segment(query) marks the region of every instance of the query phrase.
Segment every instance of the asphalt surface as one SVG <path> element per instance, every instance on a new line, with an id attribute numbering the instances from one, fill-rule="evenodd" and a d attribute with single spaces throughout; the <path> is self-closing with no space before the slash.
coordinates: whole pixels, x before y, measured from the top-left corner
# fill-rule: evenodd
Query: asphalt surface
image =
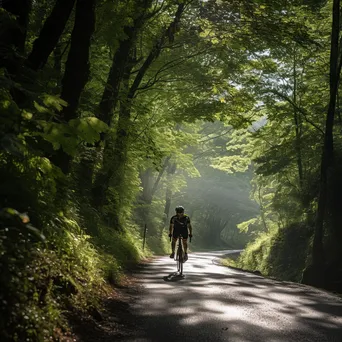
<path id="1" fill-rule="evenodd" d="M 230 251 L 208 253 L 197 253 L 189 254 L 189 259 L 184 265 L 185 278 L 175 276 L 176 264 L 172 259 L 165 257 L 157 259 L 143 268 L 137 275 L 144 287 L 142 295 L 132 306 L 136 328 L 134 335 L 124 340 L 140 342 L 153 341 L 163 342 L 170 341 L 220 341 L 241 342 L 254 341 L 270 342 L 297 341 L 342 342 L 342 300 L 337 296 L 303 285 L 271 280 L 249 273 L 241 272 L 217 265 L 216 258 Z"/>

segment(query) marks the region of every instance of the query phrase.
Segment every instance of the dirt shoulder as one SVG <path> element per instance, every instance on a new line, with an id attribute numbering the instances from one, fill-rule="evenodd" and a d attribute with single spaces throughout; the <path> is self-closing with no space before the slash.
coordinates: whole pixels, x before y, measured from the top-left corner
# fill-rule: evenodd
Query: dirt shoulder
<path id="1" fill-rule="evenodd" d="M 132 335 L 136 328 L 131 310 L 131 306 L 139 297 L 142 294 L 143 288 L 132 274 L 127 274 L 119 287 L 112 287 L 107 289 L 107 294 L 103 299 L 99 309 L 90 310 L 87 314 L 76 312 L 69 313 L 67 317 L 72 331 L 71 338 L 63 341 L 84 342 L 111 342 L 126 338 Z"/>

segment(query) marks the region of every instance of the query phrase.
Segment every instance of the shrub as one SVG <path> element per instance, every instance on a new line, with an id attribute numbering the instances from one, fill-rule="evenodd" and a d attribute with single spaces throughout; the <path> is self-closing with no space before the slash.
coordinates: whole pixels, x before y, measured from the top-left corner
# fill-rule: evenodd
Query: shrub
<path id="1" fill-rule="evenodd" d="M 238 266 L 247 269 L 260 271 L 262 274 L 275 277 L 283 280 L 300 281 L 306 261 L 307 253 L 311 231 L 305 224 L 299 223 L 294 223 L 286 227 L 279 229 L 267 234 L 265 233 L 259 235 L 255 240 L 248 244 L 246 248 L 242 253 L 238 261 Z"/>
<path id="2" fill-rule="evenodd" d="M 49 339 L 57 339 L 59 333 L 55 328 L 67 325 L 62 313 L 65 309 L 75 308 L 79 310 L 86 310 L 97 305 L 97 301 L 104 283 L 101 267 L 101 260 L 96 249 L 89 241 L 89 237 L 83 234 L 75 221 L 61 217 L 54 228 L 50 227 L 53 232 L 46 240 L 39 231 L 22 220 L 27 217 L 11 209 L 1 211 L 0 222 L 0 265 L 1 269 L 0 284 L 2 291 L 0 295 L 1 308 L 0 313 L 0 325 L 3 339 L 10 341 L 45 341 Z"/>

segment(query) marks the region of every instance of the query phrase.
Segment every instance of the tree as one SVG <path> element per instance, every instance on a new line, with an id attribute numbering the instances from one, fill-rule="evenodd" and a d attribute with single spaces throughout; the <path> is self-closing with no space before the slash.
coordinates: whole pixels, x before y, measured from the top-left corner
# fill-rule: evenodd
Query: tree
<path id="1" fill-rule="evenodd" d="M 77 118 L 77 110 L 81 94 L 89 78 L 89 56 L 91 40 L 95 27 L 95 0 L 77 0 L 76 4 L 75 21 L 74 28 L 71 37 L 70 48 L 67 61 L 66 60 L 65 70 L 62 82 L 61 98 L 67 103 L 60 115 L 60 119 L 65 122 L 68 122 L 73 119 Z M 54 158 L 54 162 L 61 168 L 64 173 L 68 173 L 71 159 L 69 155 L 63 151 L 59 151 L 56 158 Z"/>
<path id="2" fill-rule="evenodd" d="M 63 32 L 71 14 L 73 8 L 76 0 L 56 0 L 55 6 L 53 7 L 52 11 L 49 16 L 46 20 L 41 30 L 39 37 L 34 41 L 31 53 L 27 56 L 26 65 L 32 69 L 36 71 L 44 67 L 46 63 L 48 58 L 57 45 L 60 38 Z"/>
<path id="3" fill-rule="evenodd" d="M 13 24 L 7 22 L 7 27 L 1 32 L 0 41 L 5 48 L 12 47 L 15 49 L 18 49 L 18 53 L 21 54 L 24 52 L 25 46 L 25 42 L 27 34 L 27 30 L 31 5 L 32 5 L 30 0 L 17 0 L 13 1 L 6 1 L 2 4 L 2 8 L 8 13 L 2 13 L 2 15 L 10 21 L 12 20 L 8 16 L 9 14 L 14 16 L 14 20 Z"/>
<path id="4" fill-rule="evenodd" d="M 340 27 L 340 0 L 333 0 L 332 19 L 331 40 L 330 57 L 330 96 L 328 110 L 326 118 L 325 132 L 322 156 L 321 159 L 320 184 L 320 191 L 318 199 L 317 215 L 315 225 L 315 230 L 312 251 L 312 263 L 304 275 L 304 281 L 312 284 L 318 286 L 324 285 L 325 256 L 323 244 L 324 224 L 326 220 L 327 204 L 328 188 L 331 181 L 329 174 L 334 167 L 334 143 L 333 132 L 337 93 L 340 78 L 341 68 L 341 63 L 339 55 Z"/>
<path id="5" fill-rule="evenodd" d="M 116 194 L 113 198 L 120 198 L 120 187 L 122 183 L 122 178 L 124 174 L 124 167 L 126 159 L 128 139 L 129 135 L 128 130 L 130 119 L 132 105 L 138 89 L 147 71 L 160 54 L 169 36 L 169 32 L 174 30 L 174 28 L 179 22 L 185 7 L 184 3 L 179 4 L 175 13 L 174 19 L 169 25 L 167 29 L 162 32 L 161 37 L 157 39 L 148 55 L 140 67 L 130 86 L 129 82 L 130 76 L 134 61 L 134 57 L 132 57 L 131 62 L 126 65 L 126 77 L 123 81 L 122 99 L 120 99 L 120 107 L 117 128 L 117 134 L 110 160 L 110 166 L 108 167 L 109 162 L 107 160 L 106 147 L 104 152 L 103 169 L 100 174 L 100 178 L 97 182 L 97 188 L 95 188 L 95 194 L 100 194 L 103 199 L 107 198 L 106 193 L 108 189 L 110 180 L 112 179 L 112 186 L 115 190 Z M 121 224 L 115 211 L 119 212 L 120 204 L 120 199 L 113 203 L 114 210 L 113 214 L 115 223 L 119 228 Z M 114 178 L 112 178 L 115 167 L 117 171 Z M 97 198 L 97 203 L 101 203 L 101 199 Z"/>

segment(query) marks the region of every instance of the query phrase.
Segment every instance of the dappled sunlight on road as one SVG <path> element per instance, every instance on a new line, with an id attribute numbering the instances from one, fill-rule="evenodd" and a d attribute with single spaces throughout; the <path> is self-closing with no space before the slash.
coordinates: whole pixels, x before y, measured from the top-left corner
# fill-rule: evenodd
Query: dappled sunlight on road
<path id="1" fill-rule="evenodd" d="M 342 342 L 342 301 L 336 297 L 321 291 L 302 285 L 269 280 L 250 273 L 242 272 L 217 265 L 213 260 L 228 251 L 209 253 L 192 253 L 184 266 L 185 278 L 175 276 L 176 263 L 168 257 L 159 258 L 142 268 L 138 275 L 145 288 L 143 297 L 134 304 L 132 311 L 136 317 L 136 335 L 125 341 L 172 341 L 183 336 L 182 341 L 321 341 L 331 341 Z"/>

